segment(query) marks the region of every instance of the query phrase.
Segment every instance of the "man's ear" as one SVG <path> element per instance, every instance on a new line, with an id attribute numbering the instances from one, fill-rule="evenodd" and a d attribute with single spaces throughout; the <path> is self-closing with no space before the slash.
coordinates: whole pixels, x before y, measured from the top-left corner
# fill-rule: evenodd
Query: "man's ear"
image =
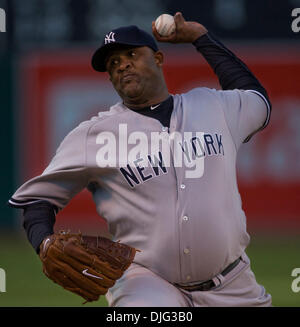
<path id="1" fill-rule="evenodd" d="M 163 64 L 164 59 L 164 55 L 162 51 L 158 50 L 160 51 L 155 52 L 155 54 L 154 55 L 156 64 L 161 67 Z"/>
<path id="2" fill-rule="evenodd" d="M 112 82 L 112 79 L 110 74 L 107 70 L 106 73 L 108 77 L 110 82 Z"/>

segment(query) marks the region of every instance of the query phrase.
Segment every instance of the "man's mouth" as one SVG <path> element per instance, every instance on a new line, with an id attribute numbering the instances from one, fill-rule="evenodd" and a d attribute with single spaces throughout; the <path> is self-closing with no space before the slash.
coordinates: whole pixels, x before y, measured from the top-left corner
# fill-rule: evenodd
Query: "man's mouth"
<path id="1" fill-rule="evenodd" d="M 124 83 L 129 82 L 134 79 L 136 79 L 137 75 L 133 73 L 126 73 L 128 74 L 124 74 L 121 78 L 121 83 Z"/>

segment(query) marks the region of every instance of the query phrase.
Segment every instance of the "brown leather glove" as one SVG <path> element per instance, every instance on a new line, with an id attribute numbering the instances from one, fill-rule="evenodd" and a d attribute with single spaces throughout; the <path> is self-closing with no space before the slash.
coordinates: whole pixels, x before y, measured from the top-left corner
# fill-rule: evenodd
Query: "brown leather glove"
<path id="1" fill-rule="evenodd" d="M 83 236 L 80 234 L 72 234 L 68 232 L 62 231 L 45 238 L 40 246 L 40 251 L 39 255 L 43 265 L 43 271 L 48 278 L 66 289 L 83 297 L 88 302 L 98 300 L 100 295 L 105 295 L 110 287 L 114 285 L 116 280 L 120 278 L 133 261 L 137 249 L 118 242 L 114 242 L 107 238 L 90 236 Z"/>

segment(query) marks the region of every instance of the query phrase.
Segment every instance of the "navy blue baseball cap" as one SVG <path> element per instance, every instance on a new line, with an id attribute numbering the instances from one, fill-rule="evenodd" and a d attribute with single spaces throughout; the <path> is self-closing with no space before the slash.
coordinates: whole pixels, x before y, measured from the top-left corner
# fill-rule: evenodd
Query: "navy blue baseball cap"
<path id="1" fill-rule="evenodd" d="M 142 46 L 147 46 L 154 50 L 155 52 L 158 51 L 158 47 L 153 37 L 148 33 L 134 25 L 122 27 L 113 30 L 107 34 L 106 34 L 102 43 L 101 47 L 97 49 L 93 55 L 92 60 L 92 67 L 97 71 L 102 72 L 106 71 L 105 63 L 105 59 L 109 51 L 110 50 L 117 45 Z"/>

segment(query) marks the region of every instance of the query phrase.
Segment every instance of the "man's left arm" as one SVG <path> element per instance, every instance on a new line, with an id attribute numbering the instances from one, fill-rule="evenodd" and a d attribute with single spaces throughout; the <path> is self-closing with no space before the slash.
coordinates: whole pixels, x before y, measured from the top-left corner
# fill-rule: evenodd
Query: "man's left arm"
<path id="1" fill-rule="evenodd" d="M 271 108 L 271 103 L 265 89 L 243 61 L 238 58 L 234 53 L 227 48 L 219 41 L 215 37 L 211 35 L 203 25 L 197 22 L 193 22 L 185 21 L 181 13 L 176 13 L 174 17 L 176 25 L 176 32 L 164 38 L 158 34 L 153 23 L 153 33 L 157 40 L 162 42 L 179 43 L 192 43 L 203 56 L 212 68 L 217 76 L 223 90 L 245 90 L 249 92 L 254 93 L 262 99 L 266 108 L 263 108 L 266 114 L 264 123 L 249 134 L 243 142 L 247 142 L 255 132 L 262 129 L 267 126 L 270 118 Z"/>

